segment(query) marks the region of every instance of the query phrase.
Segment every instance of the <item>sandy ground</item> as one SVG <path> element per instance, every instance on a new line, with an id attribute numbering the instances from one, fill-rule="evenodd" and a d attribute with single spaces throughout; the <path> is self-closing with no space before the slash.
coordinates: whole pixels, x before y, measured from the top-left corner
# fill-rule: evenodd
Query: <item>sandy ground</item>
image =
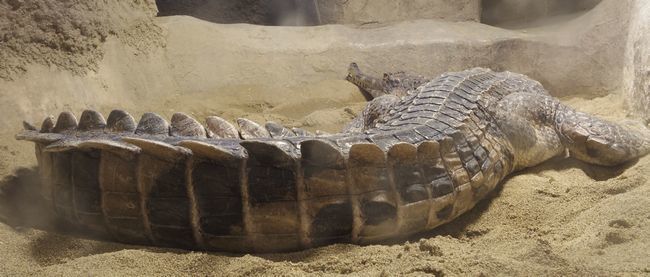
<path id="1" fill-rule="evenodd" d="M 280 59 L 305 53 L 285 53 L 276 60 L 249 61 L 233 71 L 248 73 L 272 63 L 275 67 L 266 69 L 273 78 L 255 83 L 246 81 L 260 76 L 229 76 L 220 68 L 209 71 L 209 61 L 199 61 L 200 54 L 191 55 L 178 49 L 182 40 L 171 42 L 172 33 L 164 27 L 182 19 L 168 19 L 159 22 L 167 39 L 164 43 L 155 42 L 150 54 L 143 54 L 142 47 L 127 51 L 130 39 L 109 37 L 102 46 L 103 58 L 87 75 L 77 75 L 61 69 L 21 62 L 23 75 L 0 82 L 0 220 L 0 275 L 185 275 L 189 274 L 238 276 L 261 275 L 330 275 L 349 274 L 379 276 L 412 275 L 650 275 L 650 156 L 616 168 L 596 167 L 572 160 L 554 160 L 516 174 L 504 181 L 498 189 L 468 213 L 447 225 L 404 241 L 395 241 L 380 245 L 362 246 L 340 244 L 292 253 L 249 255 L 189 251 L 112 243 L 53 222 L 34 191 L 38 184 L 32 145 L 12 139 L 24 118 L 34 123 L 46 114 L 69 109 L 79 114 L 83 108 L 94 108 L 106 114 L 113 108 L 124 107 L 136 117 L 146 111 L 155 111 L 169 118 L 173 112 L 183 111 L 200 118 L 214 114 L 231 120 L 237 117 L 247 117 L 260 122 L 273 120 L 313 130 L 336 131 L 363 107 L 365 99 L 355 87 L 342 80 L 345 64 L 341 64 L 341 73 L 332 72 L 331 67 L 296 65 Z M 628 116 L 621 93 L 610 91 L 611 95 L 602 97 L 564 98 L 564 102 L 581 110 L 627 124 L 635 124 Z M 203 45 L 223 52 L 203 52 L 222 59 L 246 59 L 246 53 L 220 45 Z M 316 45 L 308 64 L 327 65 L 338 61 L 320 57 L 335 56 L 321 45 Z M 176 75 L 200 62 L 205 64 L 199 77 Z M 298 83 L 292 66 L 307 70 L 309 78 Z M 200 81 L 226 80 L 217 90 Z M 460 24 L 450 27 L 478 32 L 474 27 Z M 236 31 L 236 27 L 209 31 L 213 34 Z M 165 86 L 193 88 L 189 91 L 165 89 Z M 253 33 L 267 40 L 266 28 Z M 191 49 L 200 49 L 202 40 L 192 41 Z M 127 33 L 137 34 L 137 29 L 127 27 Z M 304 37 L 314 36 L 319 33 L 305 32 Z M 163 57 L 176 62 L 164 64 Z M 227 80 L 246 80 L 239 84 Z M 159 69 L 143 73 L 143 69 Z M 192 27 L 208 26 L 193 23 Z"/>

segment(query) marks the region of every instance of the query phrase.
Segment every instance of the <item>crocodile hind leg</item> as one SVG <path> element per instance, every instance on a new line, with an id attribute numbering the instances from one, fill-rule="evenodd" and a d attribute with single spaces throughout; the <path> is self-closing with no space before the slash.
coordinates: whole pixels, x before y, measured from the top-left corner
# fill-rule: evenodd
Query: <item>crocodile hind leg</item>
<path id="1" fill-rule="evenodd" d="M 570 155 L 575 158 L 588 163 L 609 166 L 617 165 L 637 158 L 650 152 L 650 131 L 646 130 L 635 130 L 597 118 L 588 114 L 576 111 L 566 106 L 560 104 L 557 109 L 555 120 L 556 129 L 560 137 L 562 142 L 569 151 Z"/>

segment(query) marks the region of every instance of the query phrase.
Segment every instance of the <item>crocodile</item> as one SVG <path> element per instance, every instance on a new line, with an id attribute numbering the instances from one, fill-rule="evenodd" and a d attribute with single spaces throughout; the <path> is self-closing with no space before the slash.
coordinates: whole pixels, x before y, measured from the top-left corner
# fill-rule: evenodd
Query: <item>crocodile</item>
<path id="1" fill-rule="evenodd" d="M 45 118 L 39 130 L 28 122 L 15 138 L 34 142 L 42 185 L 41 194 L 59 217 L 71 224 L 107 235 L 120 242 L 201 250 L 237 252 L 284 252 L 337 243 L 370 244 L 427 231 L 452 220 L 470 209 L 493 190 L 509 174 L 556 157 L 571 157 L 591 164 L 613 166 L 641 157 L 650 151 L 650 141 L 644 130 L 633 130 L 572 109 L 550 95 L 540 83 L 520 74 L 480 68 L 445 73 L 432 79 L 400 72 L 385 74 L 382 79 L 363 74 L 356 64 L 351 64 L 347 79 L 372 96 L 361 114 L 340 133 L 315 135 L 301 129 L 291 129 L 271 121 L 263 126 L 246 119 L 238 119 L 239 128 L 219 117 L 207 117 L 205 126 L 184 113 L 174 113 L 170 123 L 155 113 L 144 113 L 138 123 L 124 110 L 113 110 L 106 119 L 97 111 L 85 110 L 78 120 L 70 111 Z"/>

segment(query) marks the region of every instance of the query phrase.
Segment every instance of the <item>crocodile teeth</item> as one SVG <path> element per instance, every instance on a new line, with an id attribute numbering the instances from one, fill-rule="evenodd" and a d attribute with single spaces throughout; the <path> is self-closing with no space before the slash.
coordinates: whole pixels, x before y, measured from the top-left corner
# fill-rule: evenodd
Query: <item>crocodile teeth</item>
<path id="1" fill-rule="evenodd" d="M 134 132 L 136 129 L 136 123 L 134 119 L 130 114 L 125 111 L 121 110 L 113 110 L 109 115 L 107 121 L 107 129 L 112 132 Z"/>
<path id="2" fill-rule="evenodd" d="M 50 115 L 51 116 L 46 117 L 42 123 L 41 125 L 40 132 L 43 133 L 51 133 L 55 125 L 54 116 Z"/>
<path id="3" fill-rule="evenodd" d="M 92 110 L 84 110 L 80 118 L 78 126 L 78 130 L 83 131 L 102 129 L 106 127 L 106 122 L 103 116 L 99 112 Z"/>
<path id="4" fill-rule="evenodd" d="M 169 125 L 165 119 L 158 115 L 154 113 L 146 113 L 142 115 L 142 116 L 139 122 L 135 131 L 136 134 L 162 135 L 169 135 Z"/>
<path id="5" fill-rule="evenodd" d="M 206 118 L 206 127 L 210 133 L 211 137 L 220 138 L 239 138 L 239 133 L 234 125 L 222 118 L 215 116 L 210 116 Z"/>
<path id="6" fill-rule="evenodd" d="M 258 124 L 248 119 L 244 118 L 237 118 L 237 122 L 240 128 L 240 134 L 243 139 L 248 139 L 261 138 L 270 137 L 269 132 Z"/>
<path id="7" fill-rule="evenodd" d="M 174 113 L 171 119 L 171 128 L 170 132 L 172 136 L 185 137 L 201 137 L 205 138 L 207 136 L 205 128 L 195 119 L 183 113 Z"/>
<path id="8" fill-rule="evenodd" d="M 307 137 L 311 137 L 315 135 L 310 132 L 301 128 L 292 128 L 292 131 L 298 136 Z"/>
<path id="9" fill-rule="evenodd" d="M 265 124 L 265 129 L 270 133 L 271 137 L 275 138 L 284 137 L 292 137 L 296 135 L 294 132 L 287 128 L 275 122 L 271 121 L 270 121 Z"/>
<path id="10" fill-rule="evenodd" d="M 62 112 L 59 116 L 56 122 L 56 124 L 52 130 L 55 133 L 60 133 L 62 132 L 76 129 L 77 125 L 78 125 L 76 117 L 70 112 L 65 111 L 67 112 Z"/>

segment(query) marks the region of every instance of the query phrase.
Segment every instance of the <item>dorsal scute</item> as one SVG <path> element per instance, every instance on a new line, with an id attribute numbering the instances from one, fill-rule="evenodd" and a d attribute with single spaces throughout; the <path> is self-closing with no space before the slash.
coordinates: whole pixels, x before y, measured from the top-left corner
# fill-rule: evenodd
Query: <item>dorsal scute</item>
<path id="1" fill-rule="evenodd" d="M 206 127 L 208 130 L 210 137 L 219 138 L 239 138 L 239 134 L 236 127 L 231 123 L 224 119 L 220 117 L 214 116 L 210 116 L 205 119 L 206 123 Z"/>
<path id="2" fill-rule="evenodd" d="M 383 133 L 373 134 L 369 136 L 370 139 L 373 143 L 377 147 L 383 150 L 387 151 L 391 146 L 401 142 L 400 140 L 396 138 L 393 134 L 395 132 L 385 132 Z"/>
<path id="3" fill-rule="evenodd" d="M 386 159 L 386 155 L 384 151 L 375 144 L 371 143 L 359 143 L 351 146 L 349 153 L 349 158 L 352 167 L 356 163 L 360 163 L 370 165 L 381 166 L 381 167 L 385 166 Z"/>
<path id="4" fill-rule="evenodd" d="M 52 130 L 52 132 L 57 133 L 59 133 L 76 129 L 78 125 L 76 117 L 70 112 L 67 111 L 60 113 L 56 121 L 56 123 Z"/>
<path id="5" fill-rule="evenodd" d="M 210 160 L 223 162 L 231 164 L 236 164 L 242 159 L 246 157 L 243 152 L 242 148 L 240 147 L 237 149 L 231 149 L 218 144 L 214 144 L 206 142 L 190 140 L 179 141 L 178 145 L 182 147 L 186 148 L 192 151 L 193 155 L 200 158 L 205 158 Z"/>
<path id="6" fill-rule="evenodd" d="M 40 130 L 41 133 L 52 133 L 55 125 L 55 120 L 54 116 L 50 115 L 44 119 L 41 125 Z"/>
<path id="7" fill-rule="evenodd" d="M 134 137 L 125 137 L 121 139 L 127 143 L 134 145 L 140 148 L 142 152 L 155 157 L 165 160 L 175 162 L 186 158 L 191 155 L 191 151 L 183 147 L 175 146 L 161 141 L 155 140 L 138 138 Z"/>
<path id="8" fill-rule="evenodd" d="M 240 134 L 243 139 L 266 138 L 271 137 L 268 131 L 257 123 L 251 120 L 244 118 L 237 118 L 237 122 L 240 128 L 239 129 Z"/>
<path id="9" fill-rule="evenodd" d="M 27 131 L 35 131 L 38 129 L 30 123 L 26 121 L 23 121 L 23 129 Z"/>
<path id="10" fill-rule="evenodd" d="M 316 136 L 318 137 L 322 137 L 331 136 L 332 134 L 328 132 L 320 130 L 316 130 L 315 135 Z"/>
<path id="11" fill-rule="evenodd" d="M 407 143 L 398 143 L 390 147 L 388 154 L 388 159 L 394 163 L 402 163 L 406 162 L 411 163 L 415 162 L 417 158 L 417 148 L 415 145 Z"/>
<path id="12" fill-rule="evenodd" d="M 295 127 L 291 129 L 297 136 L 304 137 L 313 137 L 314 135 L 314 134 L 304 129 Z"/>
<path id="13" fill-rule="evenodd" d="M 207 137 L 206 131 L 204 127 L 196 120 L 188 115 L 183 113 L 176 113 L 172 115 L 171 122 L 171 126 L 170 133 L 172 136 L 185 137 L 199 137 L 203 138 Z"/>
<path id="14" fill-rule="evenodd" d="M 117 132 L 115 133 L 124 132 L 134 132 L 136 129 L 136 123 L 134 119 L 130 114 L 125 111 L 121 110 L 113 110 L 109 115 L 107 121 L 107 125 L 106 129 L 111 132 Z"/>
<path id="15" fill-rule="evenodd" d="M 345 168 L 345 158 L 339 147 L 328 141 L 320 139 L 315 139 L 313 140 L 307 140 L 300 143 L 300 149 L 303 162 L 308 164 L 332 168 Z"/>
<path id="16" fill-rule="evenodd" d="M 146 113 L 142 115 L 142 116 L 136 128 L 135 133 L 137 134 L 160 135 L 169 135 L 169 125 L 166 120 L 159 115 L 154 113 Z"/>
<path id="17" fill-rule="evenodd" d="M 296 148 L 290 142 L 275 140 L 244 140 L 239 143 L 247 150 L 250 158 L 261 164 L 270 165 L 277 167 L 289 167 L 293 166 L 299 155 Z"/>
<path id="18" fill-rule="evenodd" d="M 118 141 L 102 139 L 94 139 L 90 140 L 81 141 L 77 146 L 78 148 L 84 150 L 90 150 L 94 149 L 111 152 L 127 160 L 132 160 L 136 155 L 140 153 L 141 149 L 134 145 L 127 143 Z"/>
<path id="19" fill-rule="evenodd" d="M 265 125 L 265 128 L 271 136 L 272 137 L 276 138 L 285 137 L 292 137 L 296 135 L 293 131 L 287 128 L 282 125 L 272 121 L 268 121 Z"/>
<path id="20" fill-rule="evenodd" d="M 78 144 L 79 146 L 80 141 L 76 140 L 70 140 L 62 139 L 57 141 L 56 141 L 48 145 L 44 149 L 45 152 L 62 152 L 74 150 L 78 149 Z"/>
<path id="21" fill-rule="evenodd" d="M 84 110 L 79 120 L 78 130 L 82 131 L 97 130 L 104 129 L 106 125 L 106 122 L 103 116 L 99 112 L 92 110 Z"/>

